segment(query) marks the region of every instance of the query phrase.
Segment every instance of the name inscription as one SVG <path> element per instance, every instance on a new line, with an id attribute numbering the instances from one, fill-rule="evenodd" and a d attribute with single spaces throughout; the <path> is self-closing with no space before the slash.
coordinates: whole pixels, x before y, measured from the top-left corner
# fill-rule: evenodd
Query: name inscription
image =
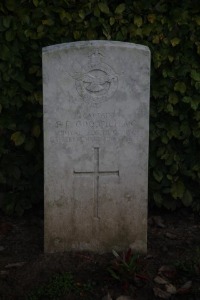
<path id="1" fill-rule="evenodd" d="M 125 120 L 119 118 L 117 114 L 114 112 L 112 113 L 100 113 L 88 114 L 81 116 L 74 120 L 56 120 L 53 126 L 52 135 L 50 139 L 52 145 L 53 144 L 57 143 L 62 144 L 72 142 L 102 142 L 111 141 L 116 142 L 119 138 L 123 137 L 126 142 L 132 142 L 135 135 L 136 135 L 135 122 L 134 120 L 125 121 Z"/>

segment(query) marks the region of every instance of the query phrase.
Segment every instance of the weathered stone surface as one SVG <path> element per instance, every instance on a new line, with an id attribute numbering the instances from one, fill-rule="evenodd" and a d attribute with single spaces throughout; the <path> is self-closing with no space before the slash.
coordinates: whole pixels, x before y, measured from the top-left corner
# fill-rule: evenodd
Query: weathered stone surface
<path id="1" fill-rule="evenodd" d="M 147 47 L 128 43 L 101 41 L 91 41 L 63 44 L 43 48 L 43 84 L 44 106 L 44 146 L 45 168 L 45 252 L 54 252 L 72 250 L 90 250 L 100 252 L 123 249 L 138 241 L 142 241 L 144 246 L 143 252 L 146 251 L 147 225 L 148 147 L 149 123 L 150 52 Z"/>

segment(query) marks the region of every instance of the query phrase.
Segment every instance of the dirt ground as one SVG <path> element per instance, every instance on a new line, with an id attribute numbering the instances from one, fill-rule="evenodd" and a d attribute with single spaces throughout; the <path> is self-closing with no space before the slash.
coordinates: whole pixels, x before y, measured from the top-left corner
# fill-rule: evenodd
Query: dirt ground
<path id="1" fill-rule="evenodd" d="M 106 299 L 110 299 L 114 300 L 121 295 L 127 295 L 136 300 L 155 299 L 191 299 L 200 300 L 200 216 L 183 209 L 178 212 L 169 212 L 156 210 L 149 212 L 148 227 L 148 255 L 144 258 L 145 264 L 145 275 L 148 279 L 141 283 L 137 284 L 133 283 L 125 287 L 123 283 L 114 279 L 107 270 L 113 258 L 113 254 L 99 255 L 88 253 L 71 253 L 43 255 L 43 213 L 41 209 L 29 211 L 22 218 L 9 218 L 0 213 L 0 300 L 6 300 L 29 299 L 33 300 L 42 299 L 67 299 L 71 300 L 82 299 L 91 299 L 98 300 L 109 294 Z M 43 286 L 52 280 L 56 274 L 63 274 L 66 272 L 72 274 L 77 290 L 72 290 L 61 296 L 40 296 L 32 296 L 39 286 Z M 158 284 L 159 278 L 158 273 L 160 268 L 162 279 L 162 272 L 161 267 L 166 266 L 172 266 L 175 270 L 175 275 L 167 278 L 167 284 L 163 285 Z M 163 292 L 168 286 L 179 288 L 179 293 L 170 291 L 169 293 Z"/>

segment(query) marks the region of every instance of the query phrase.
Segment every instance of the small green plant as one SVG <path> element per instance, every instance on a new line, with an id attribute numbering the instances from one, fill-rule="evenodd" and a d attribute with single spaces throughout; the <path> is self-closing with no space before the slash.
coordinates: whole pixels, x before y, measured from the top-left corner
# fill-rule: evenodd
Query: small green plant
<path id="1" fill-rule="evenodd" d="M 62 274 L 58 274 L 51 279 L 47 284 L 45 284 L 31 292 L 26 298 L 26 300 L 34 300 L 47 299 L 51 299 L 55 300 L 60 298 L 58 297 L 60 297 L 72 292 L 76 294 L 80 295 L 81 298 L 88 294 L 92 293 L 93 288 L 94 284 L 93 282 L 82 283 L 78 282 L 75 281 L 71 273 L 66 272 Z M 86 298 L 89 299 L 89 296 Z"/>
<path id="2" fill-rule="evenodd" d="M 113 278 L 122 283 L 123 283 L 126 288 L 131 284 L 138 283 L 138 281 L 147 281 L 148 277 L 142 273 L 144 273 L 145 262 L 143 258 L 138 254 L 133 252 L 130 248 L 126 251 L 122 252 L 121 256 L 114 250 L 112 251 L 115 258 L 112 262 L 110 268 L 109 266 L 108 271 Z"/>

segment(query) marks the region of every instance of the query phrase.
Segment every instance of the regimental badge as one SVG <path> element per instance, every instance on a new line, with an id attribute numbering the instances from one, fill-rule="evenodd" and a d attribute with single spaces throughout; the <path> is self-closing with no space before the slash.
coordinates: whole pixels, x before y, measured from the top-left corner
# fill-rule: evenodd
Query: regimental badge
<path id="1" fill-rule="evenodd" d="M 94 103 L 98 103 L 106 101 L 116 92 L 118 85 L 118 76 L 109 65 L 103 62 L 102 61 L 104 57 L 102 53 L 97 49 L 89 54 L 88 64 L 83 65 L 76 63 L 73 64 L 73 74 L 71 75 L 75 80 L 75 85 L 78 93 L 83 100 L 90 101 Z"/>

